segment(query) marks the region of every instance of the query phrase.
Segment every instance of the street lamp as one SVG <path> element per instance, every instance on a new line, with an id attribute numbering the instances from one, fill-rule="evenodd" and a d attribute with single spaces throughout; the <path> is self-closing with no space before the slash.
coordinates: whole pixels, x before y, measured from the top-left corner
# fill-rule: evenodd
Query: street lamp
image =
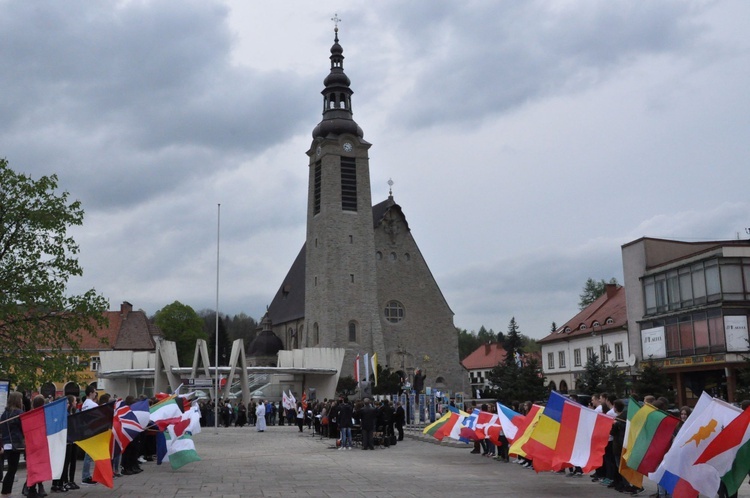
<path id="1" fill-rule="evenodd" d="M 608 344 L 606 345 L 604 344 L 603 335 L 600 330 L 599 334 L 601 340 L 600 349 L 600 360 L 602 364 L 606 363 L 606 360 L 608 360 L 608 356 L 611 351 Z M 592 337 L 596 336 L 597 327 L 601 330 L 601 324 L 596 320 L 592 325 Z"/>

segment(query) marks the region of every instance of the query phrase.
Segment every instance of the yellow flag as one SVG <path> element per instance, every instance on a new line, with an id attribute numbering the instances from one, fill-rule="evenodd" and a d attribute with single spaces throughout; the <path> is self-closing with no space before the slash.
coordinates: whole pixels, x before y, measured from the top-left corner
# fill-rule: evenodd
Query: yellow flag
<path id="1" fill-rule="evenodd" d="M 377 367 L 378 363 L 377 358 L 377 353 L 373 353 L 373 354 L 371 358 L 371 364 L 374 377 L 374 385 L 377 386 L 378 384 L 378 378 Z"/>
<path id="2" fill-rule="evenodd" d="M 528 441 L 543 412 L 543 408 L 540 408 L 535 415 L 533 420 L 527 427 L 523 434 L 518 437 L 509 448 L 509 454 L 515 455 L 526 458 L 526 453 L 522 450 L 522 446 Z"/>

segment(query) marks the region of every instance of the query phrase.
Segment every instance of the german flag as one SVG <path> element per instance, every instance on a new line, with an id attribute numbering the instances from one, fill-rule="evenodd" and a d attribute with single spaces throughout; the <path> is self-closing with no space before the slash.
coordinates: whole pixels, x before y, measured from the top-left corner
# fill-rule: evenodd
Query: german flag
<path id="1" fill-rule="evenodd" d="M 112 435 L 112 429 L 114 413 L 114 402 L 73 414 L 68 417 L 68 442 L 77 444 L 91 457 L 95 464 L 92 479 L 113 489 L 113 474 L 110 451 L 110 442 Z"/>

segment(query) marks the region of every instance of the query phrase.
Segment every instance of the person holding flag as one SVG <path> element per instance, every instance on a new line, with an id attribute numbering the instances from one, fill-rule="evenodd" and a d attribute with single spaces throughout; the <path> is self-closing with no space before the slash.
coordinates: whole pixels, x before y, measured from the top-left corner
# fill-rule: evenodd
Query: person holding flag
<path id="1" fill-rule="evenodd" d="M 305 411 L 304 409 L 301 401 L 299 401 L 298 403 L 297 401 L 296 414 L 296 420 L 298 428 L 299 428 L 299 432 L 303 432 L 304 419 L 305 415 Z"/>
<path id="2" fill-rule="evenodd" d="M 23 396 L 20 392 L 14 391 L 9 393 L 7 397 L 5 410 L 0 417 L 2 423 L 0 431 L 3 455 L 8 467 L 2 482 L 2 496 L 10 496 L 18 467 L 21 454 L 25 449 L 25 445 L 21 422 L 19 417 L 23 412 Z"/>

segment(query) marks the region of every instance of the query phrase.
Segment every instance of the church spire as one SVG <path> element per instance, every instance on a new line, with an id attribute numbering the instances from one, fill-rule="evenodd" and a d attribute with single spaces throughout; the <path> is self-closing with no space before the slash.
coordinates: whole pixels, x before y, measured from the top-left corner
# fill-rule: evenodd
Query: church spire
<path id="1" fill-rule="evenodd" d="M 344 72 L 343 65 L 343 49 L 339 43 L 338 30 L 338 24 L 341 20 L 336 14 L 331 20 L 335 23 L 334 34 L 335 32 L 334 43 L 330 50 L 330 59 L 331 63 L 330 72 L 324 81 L 325 89 L 321 92 L 324 98 L 323 118 L 313 131 L 313 138 L 324 138 L 330 135 L 338 135 L 346 133 L 352 134 L 363 138 L 363 132 L 353 119 L 353 114 L 351 108 L 351 97 L 353 93 L 350 87 L 350 81 Z"/>

